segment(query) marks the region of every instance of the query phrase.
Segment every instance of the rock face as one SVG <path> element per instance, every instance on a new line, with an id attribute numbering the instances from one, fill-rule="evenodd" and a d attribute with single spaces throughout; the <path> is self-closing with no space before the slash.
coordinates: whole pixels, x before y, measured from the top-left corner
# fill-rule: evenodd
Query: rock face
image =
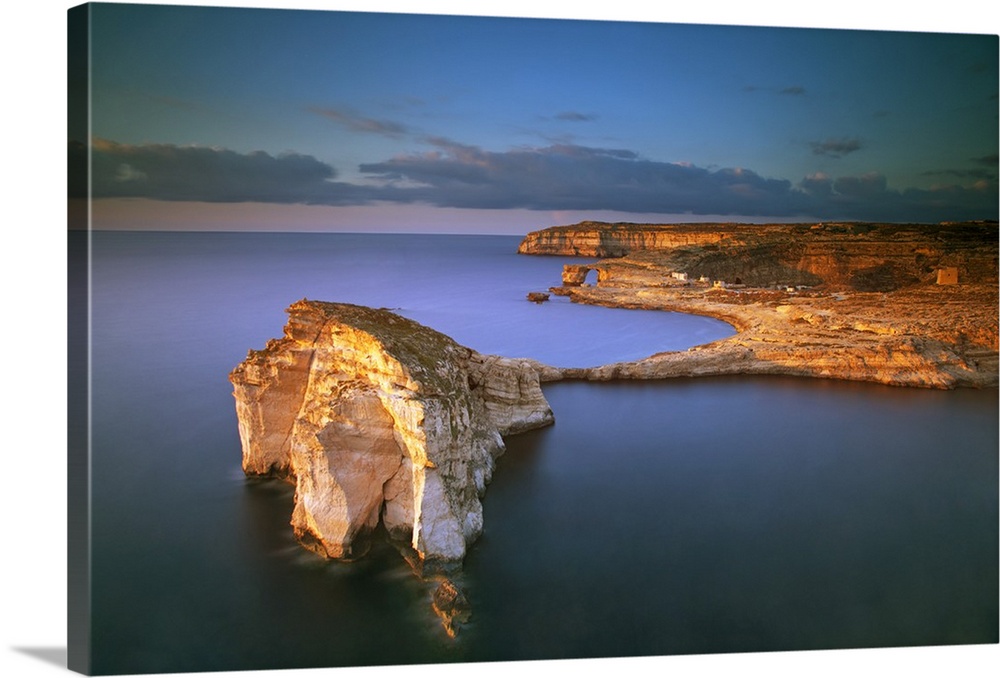
<path id="1" fill-rule="evenodd" d="M 844 379 L 929 388 L 996 387 L 1000 379 L 998 307 L 998 226 L 995 221 L 931 224 L 824 223 L 820 224 L 686 224 L 670 225 L 582 223 L 530 233 L 518 249 L 525 254 L 606 256 L 598 262 L 563 266 L 562 287 L 549 289 L 576 302 L 624 308 L 677 311 L 715 317 L 734 325 L 736 336 L 680 352 L 661 353 L 643 360 L 591 368 L 543 371 L 543 379 L 660 379 L 684 376 L 767 374 Z M 597 272 L 597 286 L 580 285 L 590 269 Z"/>
<path id="2" fill-rule="evenodd" d="M 862 292 L 884 292 L 923 282 L 935 282 L 938 270 L 954 268 L 959 282 L 997 282 L 998 242 L 996 222 L 927 224 L 822 223 L 816 224 L 634 224 L 585 222 L 572 226 L 554 227 L 530 233 L 522 240 L 518 252 L 524 254 L 608 257 L 626 257 L 634 270 L 624 266 L 598 267 L 598 282 L 627 286 L 632 271 L 647 285 L 649 265 L 686 273 L 693 279 L 703 277 L 758 286 L 781 285 L 834 285 Z M 574 267 L 572 279 L 567 265 L 562 282 L 567 286 L 581 283 L 587 272 Z"/>
<path id="3" fill-rule="evenodd" d="M 441 619 L 446 632 L 452 637 L 456 635 L 460 624 L 467 621 L 471 615 L 471 607 L 467 598 L 462 590 L 451 581 L 446 579 L 439 584 L 432 595 L 432 608 Z"/>
<path id="4" fill-rule="evenodd" d="M 580 286 L 585 282 L 586 277 L 590 270 L 590 267 L 585 265 L 571 265 L 563 265 L 562 280 L 563 286 Z"/>
<path id="5" fill-rule="evenodd" d="M 555 420 L 539 386 L 538 370 L 531 361 L 483 356 L 422 325 L 387 311 L 349 305 L 303 300 L 291 305 L 283 339 L 270 340 L 264 350 L 253 350 L 231 373 L 243 453 L 243 467 L 246 474 L 285 477 L 296 483 L 295 502 L 291 522 L 296 536 L 304 546 L 328 558 L 353 559 L 366 552 L 368 538 L 380 522 L 393 538 L 407 541 L 422 565 L 458 563 L 483 529 L 482 495 L 504 446 L 502 436 L 550 424 Z"/>
<path id="6" fill-rule="evenodd" d="M 600 222 L 585 221 L 575 225 L 553 227 L 528 233 L 519 246 L 518 252 L 522 254 L 599 257 L 618 257 L 634 251 L 649 249 L 663 249 L 689 245 L 713 244 L 732 238 L 734 234 L 725 232 L 719 229 L 711 230 L 698 225 L 665 225 L 617 223 L 612 224 Z"/>
<path id="7" fill-rule="evenodd" d="M 752 292 L 712 294 L 689 288 L 645 290 L 564 288 L 565 293 L 577 302 L 708 315 L 729 321 L 739 332 L 732 337 L 682 351 L 660 353 L 638 361 L 611 364 L 593 368 L 565 369 L 550 378 L 578 378 L 594 380 L 651 379 L 728 375 L 776 375 L 855 380 L 898 386 L 950 389 L 958 387 L 995 388 L 998 384 L 997 294 L 993 289 L 972 286 L 959 290 L 948 287 L 929 287 L 897 294 L 903 298 L 862 292 L 848 298 L 776 294 L 759 297 Z M 927 312 L 936 305 L 945 315 Z"/>

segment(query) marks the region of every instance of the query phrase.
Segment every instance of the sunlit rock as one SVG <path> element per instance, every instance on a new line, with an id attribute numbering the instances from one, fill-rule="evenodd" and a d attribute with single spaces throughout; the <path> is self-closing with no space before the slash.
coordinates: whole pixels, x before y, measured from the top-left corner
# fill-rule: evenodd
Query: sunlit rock
<path id="1" fill-rule="evenodd" d="M 781 375 L 841 379 L 930 388 L 995 387 L 1000 379 L 998 304 L 998 234 L 996 222 L 915 224 L 826 223 L 820 224 L 700 224 L 638 225 L 587 222 L 530 233 L 521 244 L 521 253 L 580 255 L 614 251 L 616 256 L 587 265 L 598 272 L 596 286 L 572 285 L 565 266 L 562 286 L 551 291 L 574 302 L 614 307 L 683 312 L 713 317 L 732 324 L 736 335 L 685 351 L 663 352 L 641 360 L 584 368 L 563 369 L 542 379 L 658 379 L 718 375 Z M 680 284 L 679 271 L 699 280 L 697 284 Z"/>
<path id="2" fill-rule="evenodd" d="M 432 609 L 441 619 L 443 627 L 449 636 L 453 637 L 457 635 L 460 625 L 468 621 L 472 614 L 471 606 L 464 592 L 451 579 L 445 579 L 438 585 L 432 596 Z"/>
<path id="3" fill-rule="evenodd" d="M 421 565 L 458 563 L 483 529 L 482 495 L 493 474 L 495 459 L 505 451 L 502 436 L 554 423 L 552 412 L 540 389 L 538 373 L 533 362 L 480 355 L 437 332 L 391 312 L 358 306 L 303 300 L 291 305 L 283 339 L 270 340 L 263 350 L 253 350 L 231 374 L 246 474 L 274 475 L 292 478 L 296 487 L 292 526 L 300 543 L 327 558 L 351 559 L 365 554 L 368 538 L 381 521 L 391 536 L 408 541 Z"/>
<path id="4" fill-rule="evenodd" d="M 580 286 L 585 282 L 587 275 L 590 271 L 590 267 L 585 265 L 571 265 L 563 265 L 562 280 L 563 286 Z"/>

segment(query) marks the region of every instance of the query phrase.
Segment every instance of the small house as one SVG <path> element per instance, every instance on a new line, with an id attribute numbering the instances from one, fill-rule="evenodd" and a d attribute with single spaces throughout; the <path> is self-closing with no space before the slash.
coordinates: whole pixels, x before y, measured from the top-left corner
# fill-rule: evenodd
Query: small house
<path id="1" fill-rule="evenodd" d="M 958 283 L 958 271 L 957 267 L 944 267 L 937 270 L 937 285 L 952 285 Z"/>

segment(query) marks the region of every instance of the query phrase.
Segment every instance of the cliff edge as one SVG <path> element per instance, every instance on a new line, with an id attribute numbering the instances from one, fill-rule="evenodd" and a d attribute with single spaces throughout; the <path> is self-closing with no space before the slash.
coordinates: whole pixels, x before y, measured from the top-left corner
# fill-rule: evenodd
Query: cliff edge
<path id="1" fill-rule="evenodd" d="M 300 300 L 287 309 L 289 316 L 282 339 L 271 339 L 263 350 L 253 350 L 231 373 L 246 475 L 288 477 L 296 486 L 292 523 L 297 540 L 326 558 L 353 559 L 365 554 L 370 535 L 381 522 L 391 537 L 408 543 L 421 566 L 458 564 L 483 528 L 482 497 L 504 445 L 502 436 L 554 423 L 553 414 L 540 389 L 537 368 L 531 361 L 484 356 L 427 327 L 387 311 L 345 304 Z"/>
<path id="2" fill-rule="evenodd" d="M 868 381 L 892 385 L 936 388 L 997 387 L 1000 367 L 998 327 L 998 227 L 996 221 L 923 224 L 823 223 L 815 224 L 612 224 L 586 222 L 528 233 L 519 247 L 519 253 L 610 257 L 597 262 L 563 266 L 562 285 L 548 290 L 578 303 L 690 313 L 718 318 L 735 326 L 736 336 L 684 351 L 658 354 L 643 360 L 585 369 L 561 370 L 544 378 L 642 379 L 731 374 L 774 374 Z M 596 284 L 586 283 L 589 271 L 596 271 Z"/>
<path id="3" fill-rule="evenodd" d="M 647 269 L 654 267 L 686 273 L 692 279 L 705 278 L 745 284 L 758 287 L 831 285 L 861 292 L 886 292 L 917 284 L 934 283 L 941 269 L 953 269 L 961 282 L 997 283 L 998 243 L 997 222 L 952 222 L 936 224 L 913 224 L 846 222 L 783 224 L 642 224 L 585 222 L 570 226 L 553 227 L 528 233 L 519 245 L 518 254 L 623 258 L 627 261 L 599 272 L 604 281 L 613 273 L 619 285 L 629 283 L 629 273 L 637 273 L 644 284 L 649 280 Z"/>

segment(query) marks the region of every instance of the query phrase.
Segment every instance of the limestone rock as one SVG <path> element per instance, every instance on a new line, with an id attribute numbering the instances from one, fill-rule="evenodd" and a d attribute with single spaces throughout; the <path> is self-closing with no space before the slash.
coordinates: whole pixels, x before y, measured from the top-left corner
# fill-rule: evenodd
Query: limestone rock
<path id="1" fill-rule="evenodd" d="M 685 245 L 699 245 L 717 243 L 730 237 L 726 232 L 718 229 L 713 230 L 685 225 L 642 225 L 619 223 L 611 224 L 600 222 L 586 221 L 575 225 L 551 227 L 527 234 L 519 246 L 518 252 L 524 254 L 600 257 L 618 257 L 634 251 L 645 249 L 660 249 Z"/>
<path id="2" fill-rule="evenodd" d="M 995 388 L 1000 380 L 1000 329 L 997 286 L 989 282 L 957 285 L 924 284 L 888 293 L 856 292 L 832 293 L 818 291 L 805 293 L 745 288 L 735 291 L 693 287 L 618 286 L 608 285 L 590 288 L 563 287 L 559 292 L 575 302 L 615 307 L 673 311 L 714 317 L 730 323 L 738 333 L 730 337 L 683 351 L 665 352 L 637 361 L 540 373 L 544 382 L 564 378 L 605 380 L 614 379 L 657 379 L 716 375 L 763 374 L 858 380 L 893 385 L 948 389 L 958 387 Z M 663 274 L 646 272 L 654 281 Z"/>
<path id="3" fill-rule="evenodd" d="M 732 282 L 739 278 L 748 285 L 835 285 L 862 292 L 886 292 L 914 284 L 936 282 L 939 269 L 953 271 L 958 281 L 998 282 L 998 235 L 996 222 L 966 222 L 930 224 L 857 223 L 743 224 L 634 224 L 585 221 L 575 225 L 552 227 L 526 234 L 517 251 L 523 254 L 628 258 L 628 266 L 590 266 L 598 270 L 598 282 L 621 286 L 649 281 L 648 271 L 651 265 L 699 277 Z M 565 265 L 562 284 L 567 287 L 581 284 L 586 276 L 586 266 Z"/>
<path id="4" fill-rule="evenodd" d="M 443 627 L 450 637 L 455 637 L 459 629 L 459 625 L 468 621 L 472 614 L 471 606 L 464 592 L 451 579 L 444 579 L 435 590 L 432 596 L 432 609 L 441 619 Z"/>
<path id="5" fill-rule="evenodd" d="M 584 368 L 540 370 L 541 379 L 662 379 L 671 377 L 742 374 L 769 374 L 844 379 L 933 388 L 996 387 L 1000 379 L 998 304 L 998 224 L 994 221 L 929 224 L 860 223 L 785 224 L 610 224 L 590 221 L 528 233 L 519 247 L 519 253 L 612 257 L 584 265 L 564 266 L 561 286 L 549 290 L 574 302 L 614 307 L 672 311 L 710 316 L 732 324 L 737 335 L 686 351 L 662 353 L 637 361 Z M 597 286 L 579 285 L 589 269 L 597 270 Z"/>
<path id="6" fill-rule="evenodd" d="M 587 265 L 563 265 L 562 282 L 564 286 L 579 286 L 583 284 L 590 269 Z"/>
<path id="7" fill-rule="evenodd" d="M 381 521 L 391 536 L 408 541 L 421 563 L 458 563 L 483 529 L 481 497 L 492 475 L 496 458 L 505 450 L 502 436 L 553 423 L 553 415 L 539 387 L 539 374 L 533 362 L 480 355 L 431 329 L 387 311 L 351 305 L 302 300 L 291 305 L 283 339 L 271 340 L 263 350 L 253 350 L 229 376 L 234 388 L 245 474 L 273 475 L 291 478 L 296 486 L 292 525 L 301 544 L 328 558 L 352 559 L 364 554 L 367 538 Z"/>

